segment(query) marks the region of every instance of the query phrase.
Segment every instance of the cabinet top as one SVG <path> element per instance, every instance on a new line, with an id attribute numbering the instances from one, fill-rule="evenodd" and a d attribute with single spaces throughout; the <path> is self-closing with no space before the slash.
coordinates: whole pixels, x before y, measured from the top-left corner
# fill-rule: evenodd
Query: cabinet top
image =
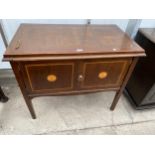
<path id="1" fill-rule="evenodd" d="M 61 25 L 39 24 L 21 24 L 11 42 L 6 50 L 4 56 L 4 60 L 17 60 L 44 59 L 62 57 L 83 57 L 81 58 L 95 56 L 102 57 L 139 56 L 144 56 L 145 54 L 144 50 L 131 39 L 120 29 L 115 25 Z"/>

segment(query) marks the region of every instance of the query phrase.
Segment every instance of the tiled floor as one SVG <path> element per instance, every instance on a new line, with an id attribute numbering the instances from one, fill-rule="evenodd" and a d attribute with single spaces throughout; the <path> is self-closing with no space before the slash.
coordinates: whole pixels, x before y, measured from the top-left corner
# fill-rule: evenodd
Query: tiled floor
<path id="1" fill-rule="evenodd" d="M 33 99 L 34 107 L 38 116 L 36 120 L 31 119 L 30 115 L 18 86 L 13 76 L 10 76 L 10 78 L 0 78 L 0 83 L 3 87 L 3 89 L 7 95 L 11 99 L 6 103 L 0 103 L 0 134 L 111 134 L 155 134 L 155 109 L 150 109 L 142 111 L 138 111 L 133 109 L 128 102 L 128 100 L 122 95 L 120 99 L 115 111 L 110 111 L 109 108 L 115 93 L 116 92 L 109 92 L 95 93 L 84 95 L 64 96 L 60 96 L 42 97 Z"/>

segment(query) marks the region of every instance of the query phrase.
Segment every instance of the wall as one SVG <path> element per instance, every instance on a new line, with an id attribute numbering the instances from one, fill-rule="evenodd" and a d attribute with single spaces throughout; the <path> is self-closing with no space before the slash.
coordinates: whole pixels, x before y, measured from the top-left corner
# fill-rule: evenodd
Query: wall
<path id="1" fill-rule="evenodd" d="M 130 19 L 92 19 L 91 22 L 91 24 L 115 24 L 120 27 L 123 31 L 126 31 L 126 28 L 128 24 L 129 20 Z"/>
<path id="2" fill-rule="evenodd" d="M 4 50 L 5 52 L 5 48 L 1 35 L 0 36 L 0 68 L 4 68 L 2 69 L 6 68 L 10 68 L 10 64 L 7 62 L 1 62 L 3 55 Z"/>
<path id="3" fill-rule="evenodd" d="M 143 19 L 141 22 L 140 26 L 138 27 L 143 28 L 155 28 L 155 19 Z"/>

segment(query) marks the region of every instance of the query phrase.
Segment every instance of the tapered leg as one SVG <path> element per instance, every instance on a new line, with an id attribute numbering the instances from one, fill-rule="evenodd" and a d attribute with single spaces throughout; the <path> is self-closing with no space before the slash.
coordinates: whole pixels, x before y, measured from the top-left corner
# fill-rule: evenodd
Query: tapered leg
<path id="1" fill-rule="evenodd" d="M 120 97 L 122 93 L 119 91 L 117 91 L 113 100 L 113 102 L 110 108 L 110 110 L 114 110 L 117 104 Z"/>
<path id="2" fill-rule="evenodd" d="M 36 115 L 33 107 L 32 100 L 26 96 L 24 96 L 25 101 L 28 108 L 33 119 L 36 119 Z"/>
<path id="3" fill-rule="evenodd" d="M 11 65 L 15 74 L 17 80 L 22 93 L 25 100 L 27 106 L 33 119 L 36 119 L 36 115 L 33 107 L 31 99 L 28 95 L 27 90 L 26 92 L 25 82 L 24 84 L 22 73 L 20 69 L 20 64 L 15 62 L 11 62 Z"/>
<path id="4" fill-rule="evenodd" d="M 111 106 L 110 109 L 110 110 L 114 110 L 122 93 L 129 79 L 131 74 L 133 71 L 136 64 L 138 60 L 138 58 L 136 57 L 134 58 L 133 59 L 133 60 L 130 66 L 126 76 L 119 90 L 117 91 Z"/>

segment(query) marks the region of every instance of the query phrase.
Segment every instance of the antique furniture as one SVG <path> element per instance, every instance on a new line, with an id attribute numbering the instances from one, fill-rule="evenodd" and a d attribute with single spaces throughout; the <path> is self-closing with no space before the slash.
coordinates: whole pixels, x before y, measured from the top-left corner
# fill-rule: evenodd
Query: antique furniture
<path id="1" fill-rule="evenodd" d="M 7 49 L 4 55 L 4 60 L 10 62 L 28 107 L 31 113 L 32 118 L 36 118 L 36 116 L 31 102 L 31 98 L 44 95 L 59 95 L 76 94 L 92 92 L 113 90 L 117 91 L 115 97 L 111 106 L 111 110 L 114 110 L 120 96 L 136 64 L 138 57 L 145 56 L 144 50 L 133 41 L 115 25 L 67 25 L 22 24 L 19 28 Z"/>
<path id="2" fill-rule="evenodd" d="M 8 98 L 4 93 L 0 85 L 0 102 L 7 102 L 8 100 Z M 2 37 L 2 39 L 4 42 L 5 47 L 7 47 L 8 46 L 6 38 L 4 34 L 4 33 L 1 23 L 1 19 L 0 22 L 0 33 Z"/>
<path id="3" fill-rule="evenodd" d="M 147 56 L 139 59 L 139 60 L 136 66 L 126 87 L 129 99 L 130 99 L 131 103 L 133 103 L 134 107 L 138 109 L 149 108 L 155 106 L 155 28 L 140 28 L 135 38 L 136 42 L 142 47 L 145 49 Z"/>

